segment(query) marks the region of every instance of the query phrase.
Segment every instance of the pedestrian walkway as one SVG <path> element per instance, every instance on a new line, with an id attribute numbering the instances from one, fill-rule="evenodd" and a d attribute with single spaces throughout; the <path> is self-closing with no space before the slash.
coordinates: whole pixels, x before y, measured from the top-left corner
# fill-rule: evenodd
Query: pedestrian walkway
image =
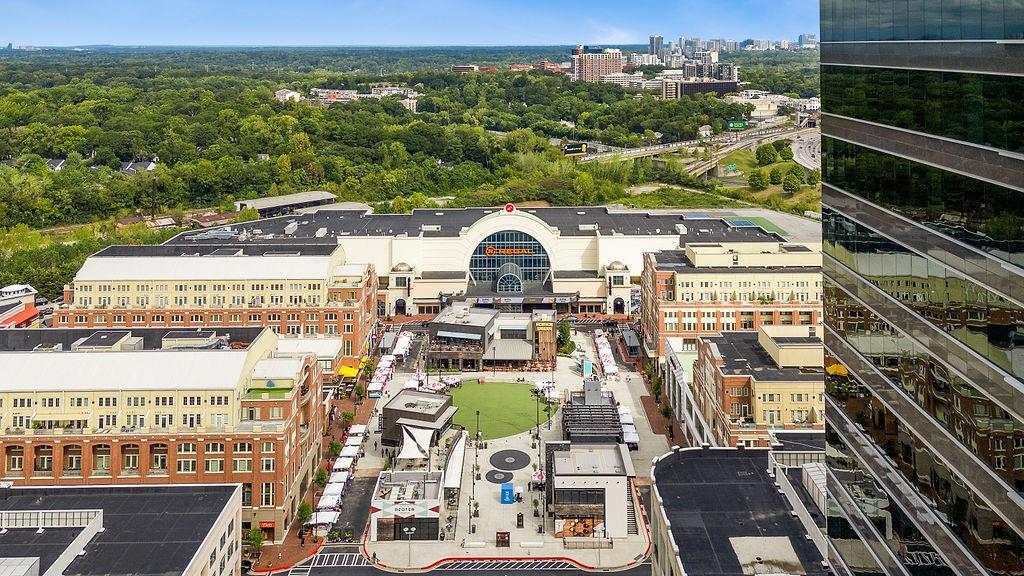
<path id="1" fill-rule="evenodd" d="M 467 561 L 455 561 L 442 563 L 433 569 L 439 570 L 466 571 L 539 571 L 576 570 L 580 569 L 574 564 L 566 561 L 554 560 L 471 560 Z"/>
<path id="2" fill-rule="evenodd" d="M 370 566 L 372 563 L 359 553 L 339 553 L 321 552 L 308 563 L 308 567 L 330 567 L 353 566 Z"/>

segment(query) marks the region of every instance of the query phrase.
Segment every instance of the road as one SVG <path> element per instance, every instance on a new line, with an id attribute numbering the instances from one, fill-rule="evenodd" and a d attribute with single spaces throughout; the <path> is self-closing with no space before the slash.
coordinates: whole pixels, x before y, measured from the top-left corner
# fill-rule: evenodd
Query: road
<path id="1" fill-rule="evenodd" d="M 578 568 L 566 562 L 547 560 L 503 560 L 499 561 L 454 561 L 443 564 L 428 572 L 433 576 L 493 576 L 497 575 L 522 576 L 544 576 L 555 574 L 562 576 L 585 576 L 593 573 Z M 344 549 L 340 548 L 327 548 L 321 552 L 310 562 L 292 569 L 288 572 L 288 576 L 381 576 L 395 573 L 373 567 L 360 553 L 344 551 L 353 549 L 349 547 Z M 649 561 L 635 567 L 613 573 L 625 576 L 648 576 L 652 573 Z"/>
<path id="2" fill-rule="evenodd" d="M 658 155 L 677 150 L 681 148 L 690 147 L 708 143 L 729 144 L 725 149 L 731 150 L 740 148 L 767 137 L 798 133 L 806 129 L 794 128 L 776 128 L 750 131 L 721 135 L 704 141 L 694 140 L 662 144 L 638 148 L 626 149 L 621 151 L 604 153 L 590 155 L 580 158 L 578 162 L 589 162 L 615 158 L 620 159 L 627 159 Z"/>
<path id="3" fill-rule="evenodd" d="M 803 167 L 812 170 L 821 168 L 821 138 L 820 131 L 815 131 L 796 137 L 791 145 L 794 155 L 794 160 Z"/>
<path id="4" fill-rule="evenodd" d="M 733 151 L 756 146 L 784 138 L 791 137 L 798 139 L 817 131 L 813 128 L 790 128 L 786 129 L 767 130 L 749 134 L 719 149 L 710 160 L 703 160 L 692 163 L 686 166 L 687 172 L 694 176 L 700 176 L 715 168 L 722 159 Z"/>

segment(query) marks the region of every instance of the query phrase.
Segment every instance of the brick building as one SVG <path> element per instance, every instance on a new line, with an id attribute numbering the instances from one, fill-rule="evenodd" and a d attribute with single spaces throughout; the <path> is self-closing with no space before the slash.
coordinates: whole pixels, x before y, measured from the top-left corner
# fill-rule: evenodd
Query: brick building
<path id="1" fill-rule="evenodd" d="M 377 311 L 377 277 L 372 264 L 345 264 L 345 251 L 334 244 L 234 244 L 206 243 L 189 245 L 111 246 L 88 258 L 70 286 L 65 287 L 64 304 L 54 312 L 54 326 L 124 328 L 154 326 L 197 327 L 227 327 L 268 326 L 280 334 L 339 336 L 344 356 L 355 360 L 368 350 Z"/>
<path id="2" fill-rule="evenodd" d="M 6 384 L 0 391 L 0 456 L 0 479 L 22 486 L 239 483 L 242 487 L 243 527 L 263 527 L 269 541 L 281 541 L 320 459 L 325 416 L 321 401 L 320 366 L 314 355 L 279 357 L 276 351 L 278 336 L 270 330 L 240 329 L 234 341 L 201 331 L 141 329 L 136 331 L 48 329 L 5 334 L 0 343 L 0 364 Z M 217 343 L 199 348 L 200 341 Z"/>

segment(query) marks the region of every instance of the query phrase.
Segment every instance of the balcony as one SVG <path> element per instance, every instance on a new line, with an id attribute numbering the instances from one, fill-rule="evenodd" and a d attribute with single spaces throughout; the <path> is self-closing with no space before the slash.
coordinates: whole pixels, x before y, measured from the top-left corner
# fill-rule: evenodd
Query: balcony
<path id="1" fill-rule="evenodd" d="M 52 468 L 50 469 L 38 469 L 33 471 L 32 476 L 34 478 L 53 478 L 54 476 Z"/>
<path id="2" fill-rule="evenodd" d="M 160 467 L 158 468 L 149 468 L 147 475 L 150 476 L 168 476 L 168 469 L 165 467 Z"/>

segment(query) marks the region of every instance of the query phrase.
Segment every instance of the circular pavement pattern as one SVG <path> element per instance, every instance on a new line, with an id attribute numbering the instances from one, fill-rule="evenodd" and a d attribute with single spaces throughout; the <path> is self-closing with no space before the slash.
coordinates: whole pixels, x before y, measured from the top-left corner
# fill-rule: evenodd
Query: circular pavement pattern
<path id="1" fill-rule="evenodd" d="M 513 471 L 527 467 L 530 462 L 530 458 L 528 454 L 522 451 L 508 449 L 510 450 L 502 450 L 495 453 L 490 456 L 489 461 L 492 466 L 500 470 Z"/>
<path id="2" fill-rule="evenodd" d="M 514 476 L 509 472 L 497 470 L 490 470 L 485 474 L 485 478 L 490 482 L 496 484 L 500 484 L 511 481 Z"/>

